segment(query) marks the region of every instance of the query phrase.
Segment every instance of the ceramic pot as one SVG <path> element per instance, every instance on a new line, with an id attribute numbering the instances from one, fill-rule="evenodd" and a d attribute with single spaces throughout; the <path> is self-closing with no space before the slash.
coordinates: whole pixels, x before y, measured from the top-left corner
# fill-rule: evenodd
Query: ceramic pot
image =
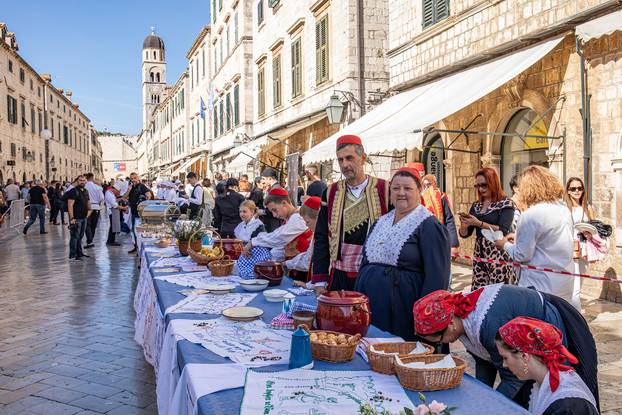
<path id="1" fill-rule="evenodd" d="M 243 241 L 238 239 L 222 239 L 214 241 L 214 246 L 219 246 L 222 242 L 222 247 L 224 251 L 225 255 L 228 255 L 230 259 L 235 260 L 239 259 L 244 247 Z"/>
<path id="2" fill-rule="evenodd" d="M 371 313 L 369 307 L 369 301 L 367 296 L 358 292 L 350 291 L 328 291 L 318 297 L 318 305 L 316 317 L 316 326 L 321 330 L 335 331 L 352 335 L 358 334 L 365 336 L 371 321 Z"/>
<path id="3" fill-rule="evenodd" d="M 269 281 L 269 286 L 275 286 L 280 285 L 284 274 L 284 270 L 281 262 L 271 261 L 258 262 L 254 267 L 254 272 L 255 276 L 259 279 L 264 279 Z"/>

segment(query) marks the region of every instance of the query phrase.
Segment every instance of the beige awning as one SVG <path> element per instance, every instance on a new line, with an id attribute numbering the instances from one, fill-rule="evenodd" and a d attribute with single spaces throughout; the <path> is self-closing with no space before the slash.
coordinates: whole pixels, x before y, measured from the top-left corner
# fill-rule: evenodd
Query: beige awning
<path id="1" fill-rule="evenodd" d="M 286 139 L 299 131 L 316 123 L 327 117 L 328 116 L 323 110 L 322 112 L 308 117 L 278 130 L 261 135 L 260 138 L 267 138 L 267 143 L 263 150 L 266 150 L 275 145 L 286 140 Z"/>
<path id="2" fill-rule="evenodd" d="M 422 144 L 423 133 L 413 130 L 421 130 L 455 113 L 497 89 L 536 63 L 557 46 L 564 37 L 557 37 L 487 63 L 482 64 L 396 95 L 388 99 L 374 109 L 312 148 L 303 155 L 303 165 L 311 164 L 334 159 L 336 142 L 341 135 L 348 134 L 358 135 L 362 140 L 367 154 L 376 154 L 417 148 Z"/>
<path id="3" fill-rule="evenodd" d="M 248 172 L 248 165 L 257 159 L 257 156 L 261 150 L 261 146 L 256 146 L 249 149 L 245 149 L 238 154 L 226 167 L 226 171 L 231 174 L 244 174 Z"/>
<path id="4" fill-rule="evenodd" d="M 202 157 L 202 153 L 198 155 L 193 157 L 186 161 L 171 173 L 171 177 L 177 175 L 183 171 L 184 173 L 188 167 L 189 167 Z"/>
<path id="5" fill-rule="evenodd" d="M 592 39 L 595 39 L 605 35 L 609 35 L 617 31 L 622 30 L 622 10 L 618 10 L 618 11 L 608 14 L 596 19 L 591 20 L 576 27 L 575 32 L 579 39 L 586 42 Z"/>

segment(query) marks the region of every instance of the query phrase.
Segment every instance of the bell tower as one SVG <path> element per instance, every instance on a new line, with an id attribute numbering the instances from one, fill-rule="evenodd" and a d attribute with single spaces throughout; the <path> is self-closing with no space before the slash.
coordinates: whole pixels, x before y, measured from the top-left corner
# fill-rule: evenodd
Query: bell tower
<path id="1" fill-rule="evenodd" d="M 164 98 L 163 96 L 166 84 L 166 72 L 165 49 L 163 40 L 155 34 L 155 27 L 151 27 L 151 33 L 145 39 L 143 43 L 142 54 L 142 64 L 141 68 L 142 76 L 142 96 L 143 118 L 143 130 L 147 129 L 151 121 L 153 111 Z"/>

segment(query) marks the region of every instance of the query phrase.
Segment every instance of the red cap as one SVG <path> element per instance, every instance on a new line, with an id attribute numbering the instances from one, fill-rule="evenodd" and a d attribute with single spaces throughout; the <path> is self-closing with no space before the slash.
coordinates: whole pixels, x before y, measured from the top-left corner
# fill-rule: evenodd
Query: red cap
<path id="1" fill-rule="evenodd" d="M 394 175 L 400 172 L 405 172 L 410 174 L 414 176 L 416 179 L 421 180 L 421 177 L 419 172 L 417 169 L 410 167 L 400 167 L 394 174 Z"/>
<path id="2" fill-rule="evenodd" d="M 272 196 L 285 196 L 285 197 L 289 196 L 289 193 L 285 189 L 278 187 L 279 188 L 275 188 L 269 191 L 269 195 Z"/>
<path id="3" fill-rule="evenodd" d="M 355 135 L 343 135 L 337 139 L 336 147 L 338 148 L 342 146 L 342 145 L 353 144 L 363 146 L 361 138 Z"/>
<path id="4" fill-rule="evenodd" d="M 319 211 L 321 206 L 321 200 L 319 197 L 315 196 L 311 196 L 306 199 L 303 204 L 304 205 L 316 211 Z"/>

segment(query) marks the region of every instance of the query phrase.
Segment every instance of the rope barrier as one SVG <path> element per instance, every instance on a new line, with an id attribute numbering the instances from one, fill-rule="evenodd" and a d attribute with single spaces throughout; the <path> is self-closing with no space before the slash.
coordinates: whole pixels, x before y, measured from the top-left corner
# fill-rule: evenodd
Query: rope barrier
<path id="1" fill-rule="evenodd" d="M 535 270 L 563 275 L 571 277 L 576 277 L 592 279 L 602 281 L 608 281 L 618 283 L 622 283 L 622 280 L 603 276 L 596 276 L 588 274 L 574 273 L 563 270 L 557 270 L 550 268 L 523 264 L 518 262 L 497 260 L 466 255 L 454 254 L 451 258 L 462 258 L 477 262 L 499 265 L 512 266 L 524 269 Z"/>

